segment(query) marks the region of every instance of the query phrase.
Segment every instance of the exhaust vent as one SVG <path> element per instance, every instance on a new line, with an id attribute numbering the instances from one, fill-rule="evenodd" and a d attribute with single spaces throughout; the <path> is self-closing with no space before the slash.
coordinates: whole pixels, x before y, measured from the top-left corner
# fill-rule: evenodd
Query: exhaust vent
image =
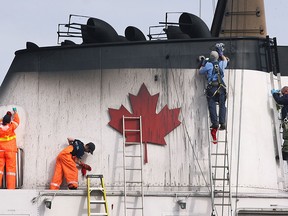
<path id="1" fill-rule="evenodd" d="M 125 37 L 126 37 L 128 41 L 146 41 L 146 37 L 145 36 L 142 32 L 142 31 L 137 28 L 133 26 L 128 26 L 125 30 Z"/>
<path id="2" fill-rule="evenodd" d="M 87 25 L 82 25 L 81 28 L 83 43 L 98 43 L 113 42 L 117 42 L 119 41 L 119 37 L 117 33 L 111 25 L 104 21 L 96 18 L 89 18 L 87 22 Z"/>
<path id="3" fill-rule="evenodd" d="M 211 36 L 209 29 L 202 19 L 192 14 L 188 13 L 182 13 L 179 19 L 179 24 L 181 31 L 187 34 L 192 38 L 210 38 Z"/>

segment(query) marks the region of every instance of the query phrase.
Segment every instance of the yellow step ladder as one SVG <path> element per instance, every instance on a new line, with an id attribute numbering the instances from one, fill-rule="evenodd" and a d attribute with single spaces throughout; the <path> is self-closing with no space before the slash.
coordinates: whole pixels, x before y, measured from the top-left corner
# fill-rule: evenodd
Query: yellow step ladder
<path id="1" fill-rule="evenodd" d="M 87 175 L 87 198 L 88 198 L 87 202 L 88 208 L 87 207 L 88 212 L 88 216 L 94 216 L 92 215 L 103 216 L 109 216 L 108 209 L 108 207 L 106 195 L 106 190 L 105 188 L 103 175 L 99 174 L 100 175 L 90 174 L 92 175 Z M 92 178 L 99 179 L 100 181 L 100 186 L 98 187 L 91 187 L 91 182 L 90 182 Z M 104 209 L 105 211 L 106 212 L 99 212 L 97 213 L 91 212 L 91 204 L 97 205 L 96 209 L 99 211 Z M 95 197 L 93 198 L 91 200 L 91 197 Z M 103 207 L 104 204 L 104 208 Z"/>

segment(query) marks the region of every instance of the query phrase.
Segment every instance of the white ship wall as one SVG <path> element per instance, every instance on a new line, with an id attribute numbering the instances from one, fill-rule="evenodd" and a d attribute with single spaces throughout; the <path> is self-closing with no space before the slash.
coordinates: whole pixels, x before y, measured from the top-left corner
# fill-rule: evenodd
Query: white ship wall
<path id="1" fill-rule="evenodd" d="M 30 204 L 39 210 L 38 215 L 61 215 L 62 207 L 67 202 L 66 189 L 50 194 L 49 184 L 53 174 L 56 156 L 67 144 L 66 137 L 74 137 L 86 142 L 92 141 L 97 145 L 93 156 L 89 155 L 85 160 L 92 168 L 92 174 L 104 174 L 110 210 L 115 215 L 123 215 L 123 197 L 119 196 L 123 190 L 123 136 L 108 125 L 110 119 L 108 108 L 119 109 L 122 104 L 132 113 L 128 94 L 137 95 L 143 82 L 152 96 L 159 93 L 156 114 L 167 104 L 169 109 L 181 108 L 179 119 L 182 123 L 165 137 L 166 146 L 148 144 L 148 163 L 144 165 L 144 182 L 146 194 L 145 205 L 147 215 L 189 215 L 206 216 L 211 214 L 211 205 L 209 195 L 209 164 L 208 149 L 210 144 L 213 148 L 218 147 L 208 141 L 209 125 L 206 98 L 204 94 L 205 78 L 197 74 L 197 69 L 120 69 L 116 70 L 54 72 L 21 72 L 8 74 L 0 93 L 3 116 L 7 108 L 18 107 L 21 123 L 17 132 L 17 143 L 24 151 L 23 189 L 16 190 L 21 194 L 23 190 L 32 191 L 31 200 L 37 194 L 45 193 L 36 204 Z M 264 72 L 245 70 L 226 70 L 226 83 L 228 87 L 228 121 L 227 138 L 229 145 L 232 194 L 237 195 L 237 201 L 233 198 L 233 206 L 240 208 L 271 208 L 271 204 L 285 205 L 286 195 L 283 191 L 283 184 L 278 180 L 282 178 L 279 164 L 275 161 L 276 149 L 273 119 L 273 102 L 270 92 L 271 88 L 270 74 Z M 72 197 L 74 205 L 69 205 L 70 215 L 86 215 L 85 180 L 79 172 L 80 189 Z M 52 209 L 43 208 L 43 198 L 55 196 Z M 187 199 L 187 209 L 180 209 L 177 204 L 177 196 Z M 5 198 L 1 195 L 0 203 L 8 203 Z M 220 140 L 224 136 L 224 132 L 220 132 Z M 268 194 L 270 198 L 268 202 L 264 197 Z M 158 74 L 158 81 L 153 80 Z M 245 200 L 252 199 L 252 203 Z"/>

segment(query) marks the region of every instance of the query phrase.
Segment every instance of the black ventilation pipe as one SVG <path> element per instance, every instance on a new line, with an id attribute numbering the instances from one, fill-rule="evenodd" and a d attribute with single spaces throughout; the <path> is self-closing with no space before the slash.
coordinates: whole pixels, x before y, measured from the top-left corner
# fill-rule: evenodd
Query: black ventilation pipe
<path id="1" fill-rule="evenodd" d="M 142 32 L 142 31 L 137 28 L 133 26 L 128 26 L 125 30 L 125 37 L 126 37 L 128 41 L 146 41 L 146 37 L 145 36 Z"/>
<path id="2" fill-rule="evenodd" d="M 119 37 L 117 33 L 111 25 L 104 21 L 96 18 L 89 18 L 85 27 L 85 25 L 81 26 L 82 37 L 83 39 L 83 43 L 100 43 L 111 42 L 115 42 L 119 41 Z"/>
<path id="3" fill-rule="evenodd" d="M 202 19 L 192 14 L 188 13 L 182 13 L 180 17 L 179 18 L 179 24 L 181 31 L 187 34 L 192 38 L 210 38 L 211 36 L 209 29 Z"/>
<path id="4" fill-rule="evenodd" d="M 190 37 L 189 35 L 182 32 L 179 26 L 169 26 L 165 29 L 164 30 L 166 34 L 168 39 L 189 39 Z"/>
<path id="5" fill-rule="evenodd" d="M 36 50 L 39 49 L 39 46 L 32 42 L 28 42 L 30 41 L 26 42 L 26 49 L 32 50 Z"/>

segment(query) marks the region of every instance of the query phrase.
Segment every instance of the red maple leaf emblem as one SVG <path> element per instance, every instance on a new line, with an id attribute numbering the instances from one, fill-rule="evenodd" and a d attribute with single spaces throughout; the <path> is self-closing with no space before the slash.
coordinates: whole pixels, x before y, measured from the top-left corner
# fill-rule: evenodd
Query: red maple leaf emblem
<path id="1" fill-rule="evenodd" d="M 155 95 L 151 96 L 145 85 L 146 84 L 142 84 L 137 96 L 129 94 L 129 98 L 131 105 L 133 113 L 131 113 L 122 105 L 118 110 L 116 109 L 109 108 L 109 113 L 111 120 L 109 123 L 110 126 L 118 131 L 118 132 L 123 133 L 123 127 L 122 123 L 123 119 L 123 116 L 128 117 L 137 117 L 141 116 L 142 120 L 142 142 L 162 145 L 166 145 L 164 137 L 182 123 L 178 119 L 180 108 L 170 109 L 165 105 L 161 111 L 156 115 L 156 107 L 159 96 L 159 93 Z M 126 134 L 126 138 L 127 142 L 137 141 L 135 134 Z M 134 121 L 134 125 L 130 125 L 129 127 L 139 128 Z"/>

